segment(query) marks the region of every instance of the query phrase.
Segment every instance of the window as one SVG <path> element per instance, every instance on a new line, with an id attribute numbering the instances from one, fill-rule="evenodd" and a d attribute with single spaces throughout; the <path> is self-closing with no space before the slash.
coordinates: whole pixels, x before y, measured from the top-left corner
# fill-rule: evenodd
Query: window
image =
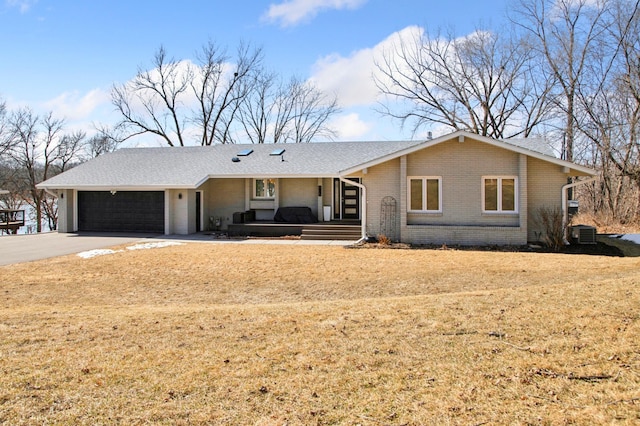
<path id="1" fill-rule="evenodd" d="M 441 177 L 408 177 L 408 183 L 409 211 L 416 212 L 442 212 L 441 201 L 441 184 L 442 180 Z"/>
<path id="2" fill-rule="evenodd" d="M 266 178 L 262 179 L 255 179 L 254 184 L 254 198 L 271 198 L 269 199 L 275 198 L 275 179 Z"/>
<path id="3" fill-rule="evenodd" d="M 517 177 L 483 177 L 483 212 L 498 213 L 513 213 L 517 212 Z"/>

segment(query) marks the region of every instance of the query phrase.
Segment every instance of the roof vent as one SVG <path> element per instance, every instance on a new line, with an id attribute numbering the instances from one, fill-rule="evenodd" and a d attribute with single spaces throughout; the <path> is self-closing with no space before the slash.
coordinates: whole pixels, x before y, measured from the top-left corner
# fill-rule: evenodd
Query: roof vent
<path id="1" fill-rule="evenodd" d="M 232 160 L 232 162 L 236 162 L 234 163 L 240 162 L 240 159 L 237 157 L 233 157 Z"/>

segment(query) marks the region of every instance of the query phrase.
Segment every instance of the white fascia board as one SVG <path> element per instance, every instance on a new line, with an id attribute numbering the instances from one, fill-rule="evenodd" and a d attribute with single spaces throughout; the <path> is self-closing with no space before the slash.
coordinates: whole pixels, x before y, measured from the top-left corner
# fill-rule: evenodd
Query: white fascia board
<path id="1" fill-rule="evenodd" d="M 267 173 L 245 174 L 229 174 L 217 175 L 213 174 L 204 179 L 200 182 L 198 186 L 204 183 L 209 179 L 220 179 L 243 178 L 299 178 L 303 179 L 310 178 L 325 178 L 338 177 L 340 173 L 336 172 L 335 173 L 319 174 L 282 174 L 272 173 L 274 174 Z"/>
<path id="2" fill-rule="evenodd" d="M 52 186 L 48 185 L 36 185 L 40 188 L 45 189 L 72 189 L 80 191 L 108 191 L 112 190 L 121 191 L 161 191 L 167 189 L 195 189 L 195 187 L 188 185 L 174 185 L 168 184 L 166 185 L 146 185 L 140 186 L 130 185 L 56 185 Z"/>

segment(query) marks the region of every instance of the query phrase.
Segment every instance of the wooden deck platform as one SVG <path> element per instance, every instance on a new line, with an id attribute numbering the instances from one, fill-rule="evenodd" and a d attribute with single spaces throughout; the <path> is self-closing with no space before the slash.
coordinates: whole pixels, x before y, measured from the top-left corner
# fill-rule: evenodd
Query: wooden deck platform
<path id="1" fill-rule="evenodd" d="M 359 221 L 339 221 L 321 222 L 309 224 L 296 224 L 265 221 L 253 221 L 253 222 L 238 224 L 229 224 L 227 230 L 229 237 L 239 237 L 243 236 L 258 237 L 275 237 L 298 236 L 302 239 L 309 240 L 359 240 L 361 237 L 362 229 Z"/>
<path id="2" fill-rule="evenodd" d="M 25 210 L 0 210 L 0 230 L 4 231 L 8 231 L 10 233 L 14 233 L 21 227 L 25 225 Z"/>

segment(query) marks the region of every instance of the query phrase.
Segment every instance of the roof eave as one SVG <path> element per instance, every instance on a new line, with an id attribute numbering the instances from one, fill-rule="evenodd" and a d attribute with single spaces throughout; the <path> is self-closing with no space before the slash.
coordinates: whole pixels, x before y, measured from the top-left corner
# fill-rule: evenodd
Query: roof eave
<path id="1" fill-rule="evenodd" d="M 336 171 L 334 172 L 321 173 L 299 174 L 286 174 L 270 173 L 238 174 L 225 174 L 221 175 L 211 174 L 206 178 L 201 181 L 199 185 L 203 184 L 206 180 L 211 179 L 225 179 L 236 178 L 240 179 L 247 178 L 253 179 L 254 178 L 272 178 L 276 179 L 281 178 L 299 178 L 303 179 L 312 178 L 327 178 L 338 177 L 340 174 L 340 172 Z"/>
<path id="2" fill-rule="evenodd" d="M 108 191 L 112 190 L 133 191 L 158 191 L 168 189 L 194 189 L 198 186 L 188 185 L 163 184 L 161 185 L 156 184 L 152 185 L 104 185 L 82 184 L 62 184 L 44 185 L 40 184 L 36 187 L 47 190 L 59 190 L 68 189 L 88 191 Z"/>

